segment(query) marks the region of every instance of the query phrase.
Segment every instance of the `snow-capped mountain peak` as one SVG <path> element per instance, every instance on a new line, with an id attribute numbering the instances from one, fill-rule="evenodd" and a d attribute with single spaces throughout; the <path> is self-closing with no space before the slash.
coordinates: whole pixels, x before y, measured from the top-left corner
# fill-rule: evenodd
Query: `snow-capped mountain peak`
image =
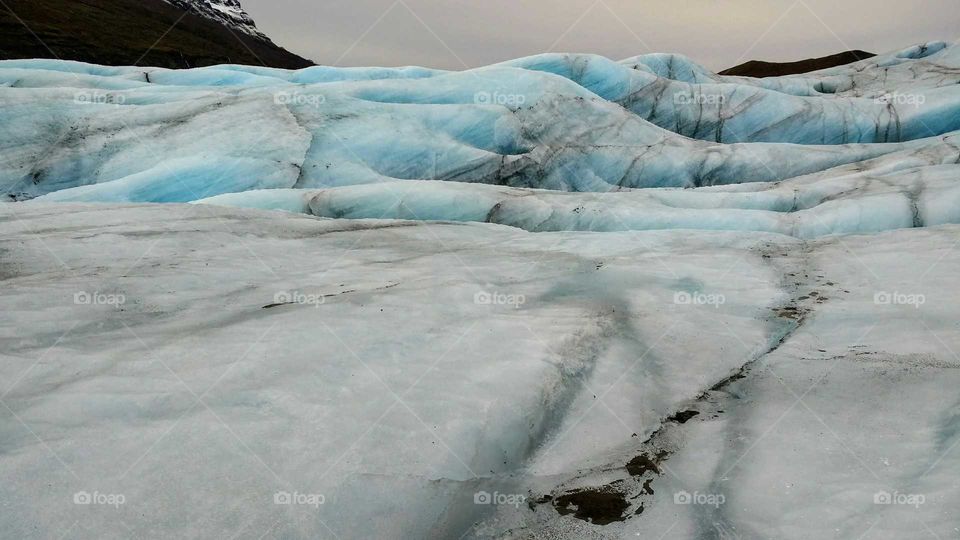
<path id="1" fill-rule="evenodd" d="M 268 37 L 257 29 L 255 22 L 243 8 L 238 0 L 165 0 L 169 3 L 187 11 L 192 12 L 209 19 L 219 22 L 232 30 L 237 30 L 270 42 Z"/>

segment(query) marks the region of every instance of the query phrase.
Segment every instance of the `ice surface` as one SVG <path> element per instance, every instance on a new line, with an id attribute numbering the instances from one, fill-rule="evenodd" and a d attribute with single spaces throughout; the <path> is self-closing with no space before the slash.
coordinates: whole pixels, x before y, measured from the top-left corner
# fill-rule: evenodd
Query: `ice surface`
<path id="1" fill-rule="evenodd" d="M 534 234 L 495 225 L 326 220 L 209 206 L 83 206 L 39 203 L 19 208 L 4 204 L 3 370 L 9 410 L 1 416 L 3 529 L 15 537 L 51 536 L 77 524 L 72 536 L 109 536 L 121 520 L 123 535 L 199 536 L 225 529 L 245 537 L 433 537 L 484 536 L 518 527 L 617 537 L 660 535 L 679 519 L 676 538 L 705 535 L 715 521 L 745 533 L 801 538 L 840 526 L 843 537 L 873 526 L 881 534 L 912 534 L 898 514 L 909 512 L 943 537 L 950 535 L 958 494 L 946 480 L 956 460 L 945 452 L 957 439 L 949 416 L 958 361 L 949 351 L 960 344 L 955 328 L 956 226 L 804 243 L 782 235 L 682 231 Z M 638 453 L 667 416 L 691 408 L 702 410 L 667 466 L 677 474 L 654 477 L 654 495 L 641 495 L 644 514 L 602 527 L 557 514 L 550 505 L 475 506 L 476 492 L 520 493 L 531 500 L 581 484 L 613 482 Z M 897 489 L 926 494 L 926 505 L 884 514 L 872 502 L 875 491 Z M 674 492 L 724 493 L 728 502 L 716 516 L 712 508 L 674 506 Z M 876 306 L 873 296 L 883 289 L 926 294 L 929 307 Z M 695 399 L 753 358 L 770 366 L 729 388 Z M 75 492 L 123 493 L 126 503 L 117 509 L 74 505 Z M 274 505 L 277 491 L 325 494 L 321 507 Z M 80 291 L 125 297 L 119 307 L 74 302 Z M 475 295 L 488 292 L 524 297 L 518 306 L 478 303 Z M 724 296 L 716 306 L 675 303 L 678 293 Z M 322 303 L 273 305 L 287 291 L 324 298 Z M 804 308 L 804 327 L 795 330 L 791 304 Z M 793 410 L 768 437 L 761 437 L 792 404 Z M 796 274 L 799 285 L 780 283 L 784 273 Z M 762 355 L 785 335 L 777 354 Z M 794 403 L 813 384 L 804 406 Z M 101 270 L 107 256 L 115 272 Z"/>
<path id="2" fill-rule="evenodd" d="M 592 55 L 547 54 L 463 72 L 408 68 L 311 68 L 299 71 L 229 65 L 181 71 L 38 60 L 0 61 L 0 182 L 9 201 L 0 208 L 0 536 L 15 538 L 888 538 L 957 537 L 959 435 L 957 274 L 960 270 L 960 46 L 930 43 L 814 74 L 766 79 L 722 77 L 679 55 L 643 55 L 618 62 Z"/>

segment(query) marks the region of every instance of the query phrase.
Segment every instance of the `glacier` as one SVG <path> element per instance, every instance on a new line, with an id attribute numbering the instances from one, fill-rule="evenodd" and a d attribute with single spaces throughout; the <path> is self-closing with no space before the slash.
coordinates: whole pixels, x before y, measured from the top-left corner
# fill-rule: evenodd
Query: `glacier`
<path id="1" fill-rule="evenodd" d="M 587 54 L 546 54 L 460 72 L 415 67 L 278 69 L 232 65 L 187 70 L 101 66 L 54 60 L 0 61 L 0 298 L 0 536 L 15 538 L 790 538 L 956 538 L 960 441 L 958 289 L 960 221 L 960 44 L 929 42 L 818 73 L 762 79 L 720 76 L 678 54 L 648 54 L 618 61 Z"/>
<path id="2" fill-rule="evenodd" d="M 697 84 L 658 77 L 654 68 L 638 69 L 597 56 L 549 54 L 453 74 L 416 68 L 378 69 L 314 67 L 298 71 L 227 66 L 180 71 L 143 68 L 107 68 L 60 61 L 0 61 L 0 87 L 4 88 L 1 157 L 8 164 L 0 174 L 9 195 L 21 199 L 47 196 L 57 200 L 94 201 L 169 202 L 171 195 L 133 187 L 146 183 L 165 183 L 170 172 L 156 167 L 174 148 L 182 166 L 175 174 L 196 177 L 205 190 L 183 186 L 180 202 L 257 188 L 316 188 L 407 180 L 448 180 L 568 191 L 601 192 L 619 188 L 688 187 L 782 180 L 909 149 L 925 148 L 932 139 L 960 130 L 960 105 L 955 97 L 960 55 L 953 46 L 928 55 L 895 53 L 849 68 L 848 73 L 799 78 L 781 86 L 831 87 L 835 93 L 799 96 L 770 88 L 776 84 L 738 80 Z M 233 187 L 203 164 L 214 162 L 247 169 L 250 181 Z M 235 123 L 239 117 L 258 128 L 247 132 L 217 128 Z M 279 162 L 286 173 L 270 175 L 257 168 Z M 210 137 L 193 136 L 206 125 Z M 924 65 L 941 76 L 922 75 Z M 868 77 L 869 66 L 885 75 Z M 113 183 L 134 176 L 133 184 Z M 90 190 L 91 184 L 113 184 Z"/>

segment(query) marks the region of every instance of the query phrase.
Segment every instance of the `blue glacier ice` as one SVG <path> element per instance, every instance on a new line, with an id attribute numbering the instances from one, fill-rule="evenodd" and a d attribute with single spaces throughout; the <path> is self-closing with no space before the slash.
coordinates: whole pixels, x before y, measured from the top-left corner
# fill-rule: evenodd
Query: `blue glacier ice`
<path id="1" fill-rule="evenodd" d="M 717 76 L 682 55 L 649 54 L 618 61 L 585 54 L 544 54 L 462 72 L 415 68 L 340 68 L 319 66 L 297 71 L 229 65 L 187 70 L 101 66 L 51 60 L 0 61 L 1 180 L 9 199 L 70 202 L 212 202 L 336 217 L 492 221 L 531 230 L 625 230 L 681 227 L 779 232 L 804 237 L 843 232 L 860 232 L 957 219 L 949 207 L 926 211 L 932 199 L 924 188 L 947 189 L 960 121 L 960 47 L 936 41 L 813 74 L 763 79 Z M 891 192 L 889 207 L 877 190 Z"/>
<path id="2" fill-rule="evenodd" d="M 411 180 L 442 180 L 561 191 L 602 192 L 632 188 L 704 186 L 779 181 L 930 145 L 960 128 L 960 93 L 957 85 L 960 47 L 934 42 L 848 66 L 805 75 L 767 79 L 720 77 L 679 55 L 646 55 L 617 62 L 593 55 L 545 54 L 463 72 L 408 68 L 348 68 L 316 67 L 295 71 L 229 65 L 179 71 L 154 68 L 108 67 L 50 60 L 0 61 L 0 100 L 2 104 L 0 181 L 12 199 L 151 202 L 188 201 L 254 189 L 309 189 Z M 254 130 L 236 130 L 238 124 L 257 126 Z"/>

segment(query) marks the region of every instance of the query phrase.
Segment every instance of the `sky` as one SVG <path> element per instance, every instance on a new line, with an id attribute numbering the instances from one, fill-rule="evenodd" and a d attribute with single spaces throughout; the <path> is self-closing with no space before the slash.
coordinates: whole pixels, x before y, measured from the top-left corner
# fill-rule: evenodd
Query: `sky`
<path id="1" fill-rule="evenodd" d="M 450 69 L 470 68 L 544 52 L 597 53 L 616 60 L 650 52 L 679 52 L 716 71 L 750 60 L 791 61 L 856 49 L 880 53 L 927 41 L 960 39 L 960 10 L 956 0 L 490 0 L 240 0 L 262 30 L 277 43 L 320 64 L 344 66 L 390 66 L 413 65 Z"/>

